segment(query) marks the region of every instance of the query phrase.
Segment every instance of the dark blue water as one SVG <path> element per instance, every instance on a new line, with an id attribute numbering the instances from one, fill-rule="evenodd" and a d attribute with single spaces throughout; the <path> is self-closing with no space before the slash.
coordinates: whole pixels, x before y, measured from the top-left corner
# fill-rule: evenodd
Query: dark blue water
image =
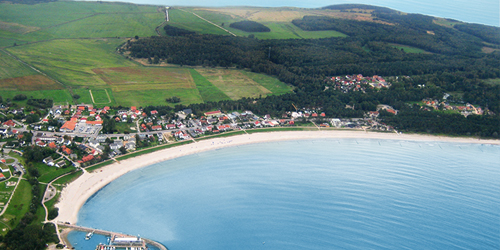
<path id="1" fill-rule="evenodd" d="M 104 188 L 83 206 L 79 214 L 79 225 L 143 236 L 161 242 L 171 250 L 200 249 L 436 249 L 500 249 L 500 146 L 354 139 L 279 142 L 242 146 L 207 152 L 175 159 L 129 173 Z"/>
<path id="2" fill-rule="evenodd" d="M 168 1 L 150 0 L 126 0 L 126 2 L 131 2 L 141 4 L 168 5 L 169 6 L 249 6 L 272 7 L 280 7 L 285 6 L 311 8 L 317 8 L 335 4 L 356 3 L 387 7 L 397 10 L 409 13 L 416 13 L 447 18 L 468 22 L 484 24 L 494 26 L 500 26 L 500 1 L 496 0 L 409 0 L 402 1 L 398 0 L 317 0 L 304 1 L 294 0 L 262 0 L 246 1 L 224 0 L 207 1 L 199 0 L 172 0 Z"/>

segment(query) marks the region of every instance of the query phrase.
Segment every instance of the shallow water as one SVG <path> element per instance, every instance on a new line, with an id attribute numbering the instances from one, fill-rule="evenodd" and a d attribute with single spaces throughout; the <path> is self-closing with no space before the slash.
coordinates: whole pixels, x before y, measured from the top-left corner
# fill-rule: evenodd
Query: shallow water
<path id="1" fill-rule="evenodd" d="M 171 250 L 186 249 L 254 249 L 258 248 L 281 249 L 299 248 L 316 249 L 348 248 L 393 249 L 499 249 L 500 207 L 500 172 L 499 166 L 500 146 L 444 143 L 440 142 L 420 142 L 341 139 L 276 142 L 227 148 L 179 158 L 134 171 L 109 184 L 86 203 L 79 212 L 79 225 L 143 236 L 161 242 Z"/>

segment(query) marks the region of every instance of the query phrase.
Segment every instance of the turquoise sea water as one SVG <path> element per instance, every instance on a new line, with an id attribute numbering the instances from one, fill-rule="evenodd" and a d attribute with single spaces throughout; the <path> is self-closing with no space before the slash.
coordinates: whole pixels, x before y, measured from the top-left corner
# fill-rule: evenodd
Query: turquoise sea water
<path id="1" fill-rule="evenodd" d="M 280 7 L 285 6 L 311 8 L 317 8 L 337 4 L 356 3 L 387 7 L 397 10 L 409 13 L 416 13 L 454 19 L 467 22 L 484 24 L 494 26 L 500 26 L 500 1 L 496 0 L 409 0 L 402 1 L 398 0 L 312 0 L 308 1 L 290 0 L 274 0 L 270 1 L 266 0 L 244 1 L 226 0 L 205 1 L 201 0 L 172 0 L 168 1 L 150 0 L 126 0 L 126 2 L 131 2 L 141 4 L 148 4 L 174 6 L 249 6 L 272 7 Z"/>
<path id="2" fill-rule="evenodd" d="M 179 158 L 134 171 L 111 183 L 93 196 L 80 210 L 78 224 L 85 226 L 143 236 L 161 242 L 171 250 L 202 249 L 500 249 L 500 146 L 444 143 L 440 142 L 417 142 L 357 139 L 274 142 L 234 147 Z"/>

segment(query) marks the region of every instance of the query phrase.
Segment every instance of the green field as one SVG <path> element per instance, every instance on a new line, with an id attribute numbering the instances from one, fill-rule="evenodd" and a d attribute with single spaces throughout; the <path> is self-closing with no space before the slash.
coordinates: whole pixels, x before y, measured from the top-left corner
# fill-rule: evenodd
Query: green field
<path id="1" fill-rule="evenodd" d="M 216 70 L 215 75 L 206 70 L 181 67 L 146 67 L 117 53 L 117 48 L 131 38 L 155 35 L 155 27 L 164 21 L 164 12 L 155 6 L 143 6 L 121 3 L 65 2 L 54 2 L 34 5 L 0 3 L 0 44 L 6 52 L 0 50 L 0 88 L 2 97 L 11 99 L 18 94 L 24 94 L 29 97 L 53 99 L 56 104 L 75 103 L 91 103 L 97 106 L 115 106 L 175 105 L 164 100 L 174 96 L 179 97 L 184 105 L 209 101 L 216 101 L 287 93 L 292 89 L 274 78 L 237 70 Z M 193 12 L 241 36 L 247 36 L 252 34 L 228 27 L 230 23 L 247 19 L 241 8 L 231 8 L 223 10 L 213 9 L 187 8 L 180 9 L 172 8 L 170 12 L 170 25 L 180 27 L 202 33 L 227 35 L 227 32 L 194 15 Z M 277 38 L 314 38 L 343 35 L 333 31 L 305 32 L 291 24 L 292 20 L 314 12 L 301 9 L 274 9 L 250 8 L 251 15 L 247 18 L 261 22 L 271 28 L 273 32 L 253 34 L 258 38 L 266 39 Z M 47 75 L 41 74 L 11 57 L 8 52 Z M 79 95 L 80 98 L 73 100 L 72 95 Z M 26 102 L 16 102 L 22 106 Z"/>
<path id="2" fill-rule="evenodd" d="M 407 53 L 414 53 L 418 54 L 425 53 L 431 53 L 426 51 L 425 50 L 409 46 L 397 44 L 391 44 L 393 47 L 398 49 L 402 50 Z"/>
<path id="3" fill-rule="evenodd" d="M 29 210 L 29 206 L 31 201 L 31 186 L 26 180 L 22 180 L 19 184 L 8 208 L 3 216 L 8 222 L 9 226 L 17 225 L 23 215 Z M 17 181 L 16 179 L 11 181 Z M 11 225 L 11 221 L 13 221 Z"/>
<path id="4" fill-rule="evenodd" d="M 6 3 L 0 4 L 0 47 L 11 46 L 15 43 L 20 44 L 25 44 L 29 42 L 42 41 L 57 38 L 84 38 L 117 37 L 148 36 L 155 35 L 154 28 L 163 22 L 164 18 L 163 13 L 157 11 L 156 6 L 141 6 L 132 4 L 116 3 L 105 3 L 97 4 L 93 2 L 60 2 L 44 3 L 33 5 L 10 4 Z"/>
<path id="5" fill-rule="evenodd" d="M 188 10 L 184 11 L 179 9 L 171 9 L 169 12 L 170 22 L 167 24 L 177 27 L 185 29 L 194 31 L 201 34 L 212 34 L 225 35 L 229 35 L 227 32 L 199 18 L 194 15 Z"/>
<path id="6" fill-rule="evenodd" d="M 281 94 L 290 91 L 289 87 L 283 84 L 277 85 L 275 84 L 277 80 L 275 78 L 263 76 L 257 77 L 239 70 L 223 69 L 197 69 L 197 71 L 211 83 L 223 92 L 229 97 L 234 100 L 240 99 L 244 97 L 251 97 L 255 98 L 260 96 L 264 97 L 268 95 L 273 95 L 272 91 L 263 85 L 267 85 L 274 88 L 275 91 Z M 261 81 L 265 83 L 261 85 Z"/>
<path id="7" fill-rule="evenodd" d="M 204 102 L 205 101 L 212 101 L 229 100 L 230 98 L 223 92 L 209 81 L 197 71 L 193 69 L 190 70 L 190 71 L 194 81 L 201 96 Z"/>
<path id="8" fill-rule="evenodd" d="M 218 25 L 239 36 L 248 36 L 252 33 L 256 38 L 263 39 L 289 39 L 312 38 L 339 37 L 347 36 L 337 31 L 304 31 L 292 24 L 291 19 L 298 18 L 311 13 L 305 10 L 299 11 L 293 11 L 293 14 L 288 13 L 278 17 L 274 16 L 275 11 L 271 10 L 264 10 L 258 8 L 254 11 L 260 14 L 255 21 L 259 22 L 270 28 L 272 32 L 247 32 L 229 27 L 231 23 L 247 20 L 242 16 L 231 14 L 232 11 L 237 14 L 244 9 L 232 8 L 218 10 L 220 9 L 187 8 L 180 10 L 176 9 L 172 10 L 171 20 L 168 24 L 204 34 L 230 34 L 223 30 L 195 16 L 190 12 L 193 12 L 217 25 Z"/>
<path id="9" fill-rule="evenodd" d="M 32 69 L 16 60 L 4 52 L 0 50 L 0 79 L 4 79 L 20 77 L 38 74 L 38 73 L 33 70 Z"/>
<path id="10" fill-rule="evenodd" d="M 93 103 L 98 104 L 106 105 L 110 105 L 112 102 L 112 101 L 108 93 L 108 90 L 106 89 L 95 89 L 93 90 L 89 90 L 91 93 L 93 97 Z"/>
<path id="11" fill-rule="evenodd" d="M 68 87 L 87 86 L 103 86 L 107 84 L 95 73 L 92 70 L 96 68 L 121 67 L 132 66 L 136 65 L 115 52 L 117 46 L 123 43 L 124 39 L 100 39 L 70 40 L 62 39 L 14 47 L 7 49 L 10 52 L 39 69 Z"/>

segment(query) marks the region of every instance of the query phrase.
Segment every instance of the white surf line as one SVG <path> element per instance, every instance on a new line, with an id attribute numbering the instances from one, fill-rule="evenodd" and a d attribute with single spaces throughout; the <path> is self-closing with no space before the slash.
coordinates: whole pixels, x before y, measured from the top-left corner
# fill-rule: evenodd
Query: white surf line
<path id="1" fill-rule="evenodd" d="M 178 9 L 187 13 L 190 13 L 207 22 L 223 30 L 236 37 L 237 35 L 218 25 L 204 18 L 193 12 L 189 12 L 182 9 Z"/>

